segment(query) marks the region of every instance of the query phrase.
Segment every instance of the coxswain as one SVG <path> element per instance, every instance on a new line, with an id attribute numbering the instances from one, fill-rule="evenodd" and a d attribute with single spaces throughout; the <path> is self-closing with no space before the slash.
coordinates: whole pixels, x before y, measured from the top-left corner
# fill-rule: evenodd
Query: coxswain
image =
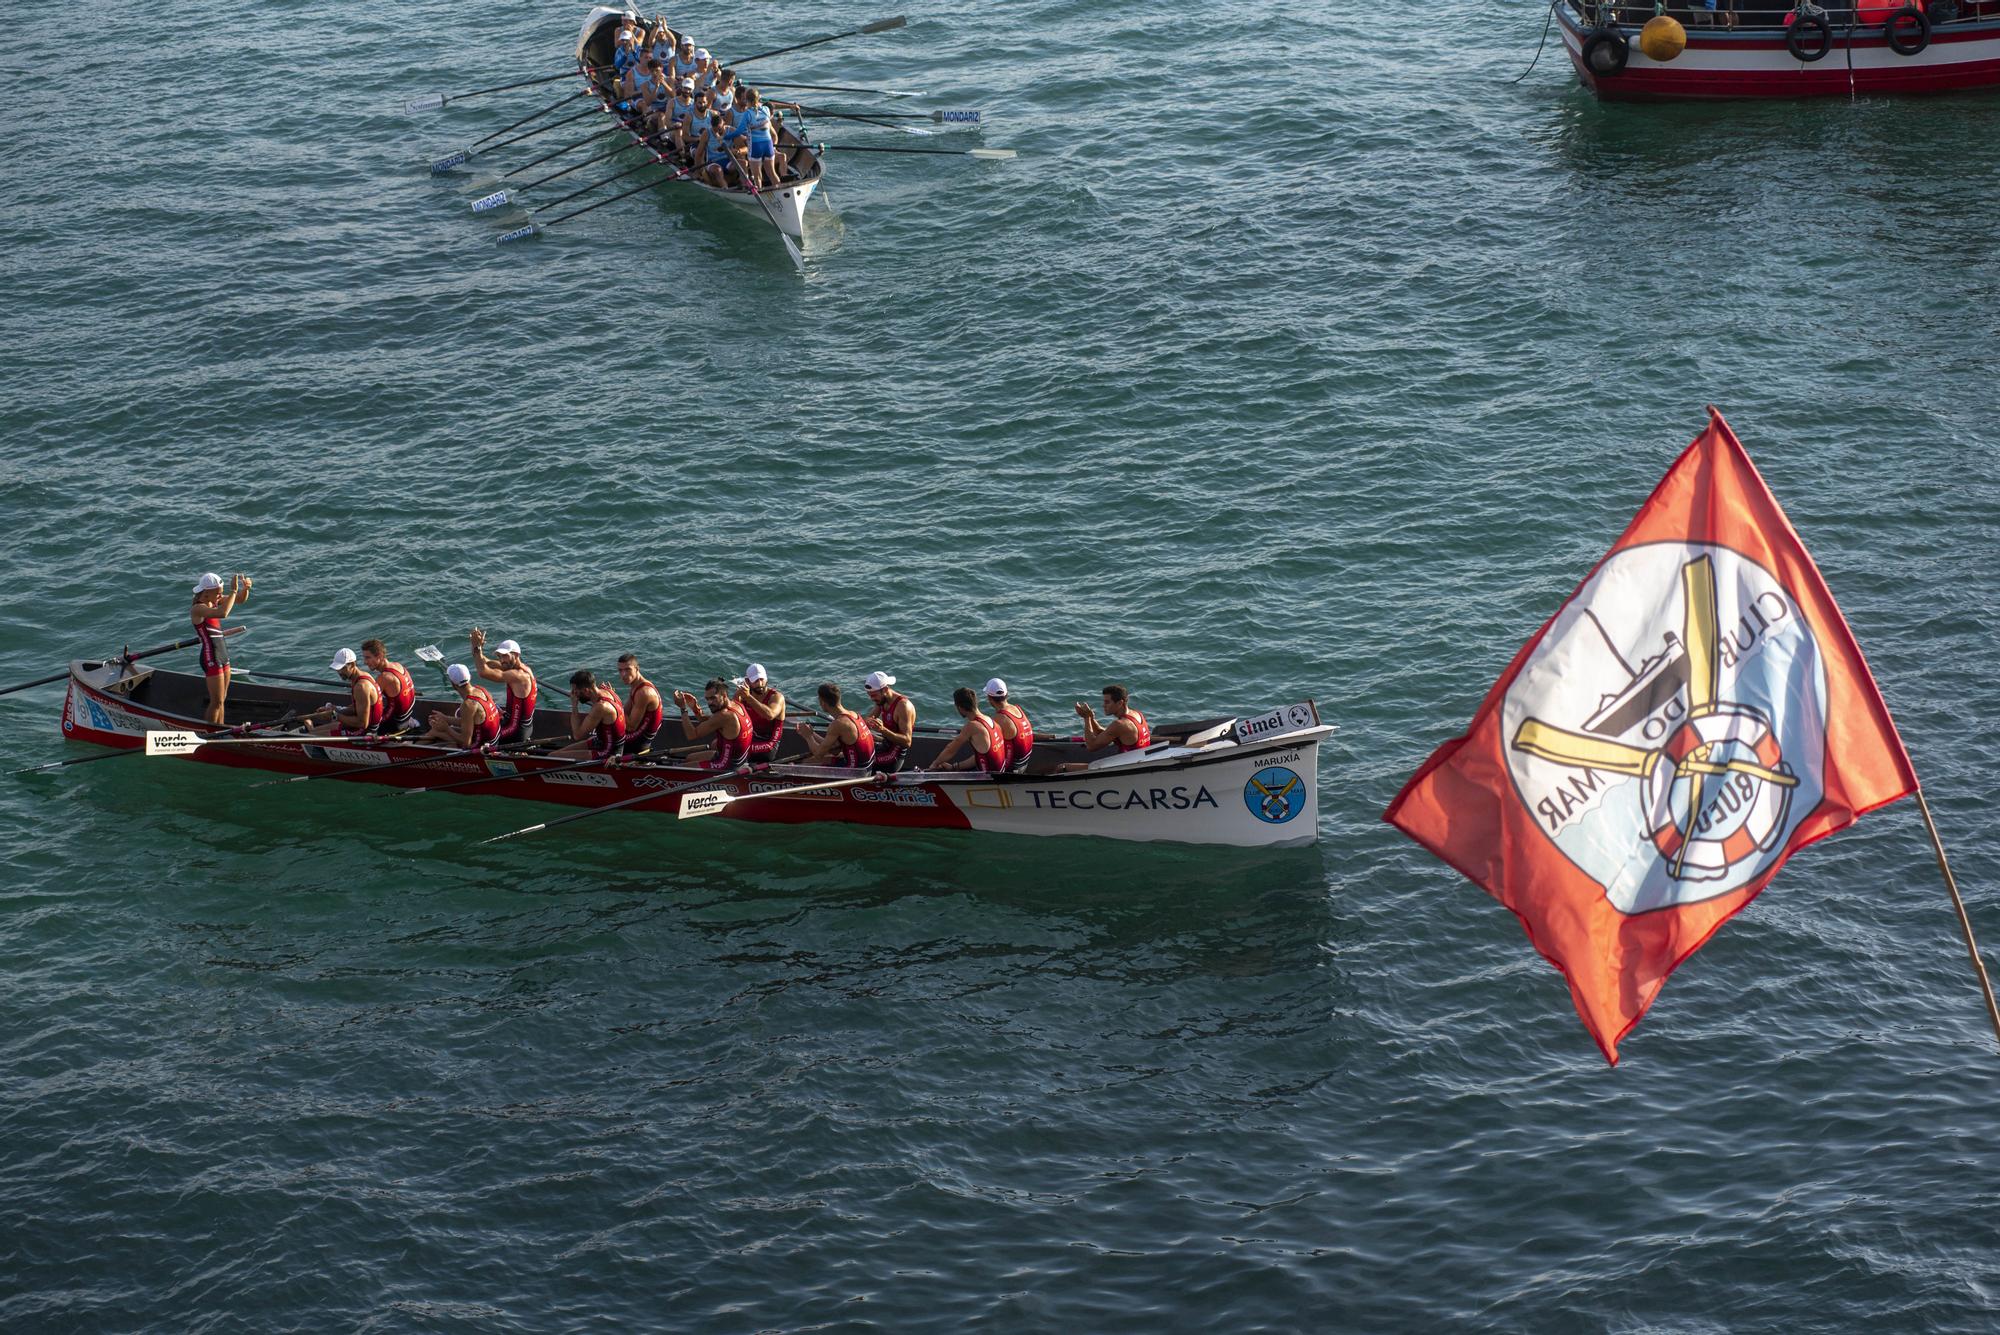
<path id="1" fill-rule="evenodd" d="M 442 741 L 464 749 L 493 746 L 500 734 L 500 715 L 486 688 L 472 684 L 472 672 L 464 664 L 450 664 L 446 670 L 446 681 L 461 699 L 460 708 L 450 713 L 440 709 L 431 713 L 423 741 Z"/>
<path id="2" fill-rule="evenodd" d="M 639 758 L 650 754 L 664 721 L 664 701 L 656 686 L 643 675 L 636 655 L 630 652 L 621 655 L 617 661 L 617 670 L 620 680 L 629 688 L 624 707 L 627 727 L 624 755 L 629 758 Z"/>
<path id="3" fill-rule="evenodd" d="M 909 697 L 894 690 L 896 679 L 892 674 L 876 670 L 865 679 L 864 687 L 875 709 L 867 721 L 875 740 L 874 769 L 884 773 L 897 773 L 908 763 L 916 722 L 916 709 Z"/>
<path id="4" fill-rule="evenodd" d="M 1007 767 L 1009 745 L 996 721 L 979 709 L 977 696 L 968 686 L 955 689 L 952 701 L 964 723 L 960 730 L 927 768 L 942 770 L 978 770 L 990 775 L 1004 772 Z M 964 760 L 954 762 L 953 758 L 963 746 L 971 751 Z"/>
<path id="5" fill-rule="evenodd" d="M 380 728 L 384 715 L 384 697 L 376 681 L 363 670 L 353 649 L 340 648 L 330 663 L 330 669 L 350 686 L 350 699 L 346 708 L 330 705 L 317 713 L 331 715 L 327 722 L 312 730 L 317 736 L 367 736 Z"/>
<path id="6" fill-rule="evenodd" d="M 828 725 L 824 733 L 817 732 L 810 724 L 802 721 L 797 724 L 797 732 L 807 745 L 808 754 L 799 764 L 829 764 L 848 769 L 859 770 L 872 768 L 876 755 L 876 743 L 865 719 L 842 706 L 840 688 L 830 681 L 820 685 L 817 690 L 820 711 L 827 717 Z"/>
<path id="7" fill-rule="evenodd" d="M 535 676 L 522 660 L 520 646 L 512 639 L 503 640 L 495 647 L 494 656 L 490 657 L 485 654 L 485 632 L 476 626 L 469 636 L 478 675 L 485 680 L 500 682 L 506 686 L 505 712 L 500 719 L 500 745 L 507 747 L 517 747 L 531 741 L 538 698 L 538 686 Z"/>
<path id="8" fill-rule="evenodd" d="M 733 698 L 745 708 L 752 723 L 748 757 L 754 763 L 767 764 L 773 761 L 784 729 L 787 707 L 784 695 L 769 683 L 768 674 L 762 663 L 751 663 L 746 667 L 743 682 Z"/>
<path id="9" fill-rule="evenodd" d="M 760 93 L 754 88 L 747 88 L 742 91 L 741 103 L 736 119 L 735 133 L 747 139 L 748 149 L 749 179 L 762 188 L 778 189 L 780 181 L 771 112 L 761 104 Z"/>
<path id="10" fill-rule="evenodd" d="M 1004 680 L 994 677 L 985 684 L 984 691 L 995 722 L 1007 742 L 1006 770 L 1013 772 L 1022 770 L 1028 762 L 1034 745 L 1034 733 L 1031 723 L 1021 708 L 1008 702 L 1008 689 Z"/>
<path id="11" fill-rule="evenodd" d="M 711 746 L 689 756 L 687 764 L 713 770 L 733 769 L 745 762 L 752 731 L 750 717 L 746 709 L 729 698 L 728 683 L 714 677 L 703 688 L 708 707 L 706 713 L 692 692 L 674 691 L 674 699 L 681 713 L 684 732 L 690 742 L 713 738 Z"/>
<path id="12" fill-rule="evenodd" d="M 1110 720 L 1101 724 L 1088 704 L 1079 701 L 1075 705 L 1076 714 L 1083 720 L 1085 731 L 1083 741 L 1087 751 L 1097 751 L 1113 745 L 1121 753 L 1144 749 L 1152 740 L 1150 726 L 1143 714 L 1131 706 L 1126 687 L 1121 684 L 1110 684 L 1102 688 L 1103 707 Z"/>
<path id="13" fill-rule="evenodd" d="M 412 677 L 402 664 L 388 658 L 384 641 L 372 637 L 361 644 L 361 661 L 373 673 L 383 699 L 383 715 L 379 731 L 384 734 L 398 734 L 413 731 L 417 726 L 416 714 L 417 694 Z"/>
<path id="14" fill-rule="evenodd" d="M 221 622 L 240 604 L 247 600 L 252 584 L 250 577 L 237 573 L 226 587 L 220 575 L 210 571 L 200 576 L 193 590 L 191 621 L 199 640 L 200 663 L 206 683 L 208 700 L 204 712 L 206 721 L 217 728 L 223 725 L 226 698 L 231 678 L 228 649 Z"/>
<path id="15" fill-rule="evenodd" d="M 626 711 L 615 690 L 608 685 L 598 685 L 591 670 L 581 669 L 572 674 L 569 719 L 573 743 L 550 754 L 557 757 L 609 762 L 620 753 L 627 736 Z"/>

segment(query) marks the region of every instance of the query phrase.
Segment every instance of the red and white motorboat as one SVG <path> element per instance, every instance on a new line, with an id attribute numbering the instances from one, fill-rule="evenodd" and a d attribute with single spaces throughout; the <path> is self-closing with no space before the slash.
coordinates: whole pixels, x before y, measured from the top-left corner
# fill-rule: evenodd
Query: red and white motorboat
<path id="1" fill-rule="evenodd" d="M 1605 100 L 1656 100 L 1795 97 L 1951 92 L 2000 86 L 2000 0 L 1864 0 L 1846 9 L 1778 0 L 1716 0 L 1712 10 L 1705 3 L 1613 4 L 1587 0 L 1553 0 L 1563 43 L 1585 86 Z"/>

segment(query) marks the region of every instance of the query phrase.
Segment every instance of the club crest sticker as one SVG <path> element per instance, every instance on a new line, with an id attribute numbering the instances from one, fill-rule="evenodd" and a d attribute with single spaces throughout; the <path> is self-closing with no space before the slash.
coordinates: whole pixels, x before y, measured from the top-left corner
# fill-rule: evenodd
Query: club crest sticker
<path id="1" fill-rule="evenodd" d="M 1705 544 L 1656 543 L 1614 551 L 1564 609 L 1517 674 L 1501 706 L 1507 764 L 1516 790 L 1542 831 L 1625 914 L 1694 903 L 1737 890 L 1774 865 L 1792 831 L 1820 802 L 1826 740 L 1826 672 L 1819 648 L 1795 601 L 1770 572 L 1731 549 Z"/>
<path id="2" fill-rule="evenodd" d="M 1272 824 L 1283 824 L 1297 817 L 1304 808 L 1306 795 L 1304 781 L 1298 773 L 1282 765 L 1262 768 L 1251 776 L 1245 785 L 1244 798 L 1249 811 L 1260 820 Z"/>

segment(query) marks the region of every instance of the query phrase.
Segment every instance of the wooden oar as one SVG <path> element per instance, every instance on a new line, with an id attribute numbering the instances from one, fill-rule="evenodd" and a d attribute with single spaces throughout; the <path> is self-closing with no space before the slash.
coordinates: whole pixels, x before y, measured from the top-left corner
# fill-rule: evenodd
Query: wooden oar
<path id="1" fill-rule="evenodd" d="M 575 115 L 564 117 L 484 148 L 468 147 L 433 163 L 430 170 L 433 175 L 444 174 L 466 161 L 483 153 L 495 151 L 499 149 L 574 122 L 597 113 L 597 107 L 590 107 Z M 583 95 L 577 92 L 571 98 Z"/>
<path id="2" fill-rule="evenodd" d="M 134 653 L 126 653 L 105 661 L 129 662 L 194 646 L 200 643 L 200 636 L 195 636 Z M 59 673 L 0 689 L 0 696 L 36 687 L 67 680 L 71 675 L 67 669 Z M 224 638 L 236 636 L 247 631 L 248 627 L 239 625 L 222 631 Z"/>
<path id="3" fill-rule="evenodd" d="M 519 770 L 510 774 L 485 776 L 438 785 L 401 790 L 401 795 L 406 797 L 426 793 L 434 793 L 487 784 L 496 784 L 516 779 L 563 773 L 602 765 L 605 761 L 595 758 L 539 770 Z"/>
<path id="4" fill-rule="evenodd" d="M 899 29 L 907 25 L 906 15 L 877 20 L 852 30 L 816 37 L 803 42 L 727 62 L 730 66 L 737 66 L 859 35 L 871 34 Z"/>
<path id="5" fill-rule="evenodd" d="M 604 806 L 591 808 L 550 821 L 541 823 L 482 840 L 481 844 L 489 844 L 553 828 L 607 812 L 668 798 L 743 772 L 751 766 L 745 763 L 728 770 L 718 771 L 701 779 L 653 793 L 643 794 Z"/>
<path id="6" fill-rule="evenodd" d="M 433 93 L 406 102 L 405 110 L 407 114 L 441 109 L 448 103 L 529 86 L 534 86 L 562 79 L 574 77 L 578 71 L 572 68 L 553 75 L 451 95 Z M 608 66 L 587 67 L 592 73 L 613 67 Z"/>
<path id="7" fill-rule="evenodd" d="M 896 154 L 956 155 L 988 160 L 1010 160 L 1018 156 L 1015 150 L 1007 149 L 978 148 L 959 150 L 930 148 L 818 144 L 813 147 L 818 151 L 891 153 Z"/>
<path id="8" fill-rule="evenodd" d="M 716 791 L 696 794 L 682 802 L 678 815 L 680 819 L 698 818 L 716 813 L 735 801 L 774 798 L 808 792 L 843 788 L 866 784 L 885 784 L 889 778 L 886 774 L 875 773 L 851 778 L 805 784 L 786 788 L 738 794 L 732 792 Z"/>
<path id="9" fill-rule="evenodd" d="M 46 771 L 100 761 L 144 755 L 143 747 L 117 750 L 102 754 L 67 759 L 13 771 L 11 775 L 21 775 Z M 231 735 L 240 734 L 255 728 L 271 729 L 283 726 L 296 718 L 296 709 L 286 712 L 270 722 L 263 724 L 241 724 L 225 731 Z"/>

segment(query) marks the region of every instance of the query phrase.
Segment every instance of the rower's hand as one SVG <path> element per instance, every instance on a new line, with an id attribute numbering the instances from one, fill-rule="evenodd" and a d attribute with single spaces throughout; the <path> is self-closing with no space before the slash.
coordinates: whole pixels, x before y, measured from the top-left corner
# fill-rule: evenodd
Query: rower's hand
<path id="1" fill-rule="evenodd" d="M 475 651 L 482 651 L 485 643 L 485 634 L 482 628 L 474 627 L 470 633 L 470 642 Z"/>
<path id="2" fill-rule="evenodd" d="M 1078 717 L 1087 721 L 1094 720 L 1094 713 L 1090 706 L 1083 702 L 1075 702 L 1074 709 Z"/>

